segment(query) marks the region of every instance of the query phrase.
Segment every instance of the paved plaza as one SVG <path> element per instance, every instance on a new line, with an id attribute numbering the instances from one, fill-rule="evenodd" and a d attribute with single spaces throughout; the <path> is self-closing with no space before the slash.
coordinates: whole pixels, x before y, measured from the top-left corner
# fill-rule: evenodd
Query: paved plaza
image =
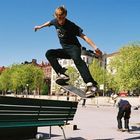
<path id="1" fill-rule="evenodd" d="M 82 107 L 80 103 L 73 121 L 70 123 L 77 126 L 77 130 L 72 130 L 72 126 L 70 126 L 64 127 L 67 140 L 140 140 L 140 107 L 139 110 L 134 110 L 133 106 L 132 108 L 132 112 L 130 122 L 130 127 L 131 131 L 129 133 L 127 132 L 121 132 L 117 131 L 117 123 L 116 118 L 118 110 L 118 108 L 111 106 L 99 106 L 87 105 L 86 107 Z M 52 127 L 52 136 L 51 140 L 63 140 L 63 135 L 61 130 L 57 125 L 56 127 Z M 39 133 L 43 133 L 44 137 L 44 140 L 47 140 L 49 129 L 49 127 L 40 127 L 38 130 Z"/>

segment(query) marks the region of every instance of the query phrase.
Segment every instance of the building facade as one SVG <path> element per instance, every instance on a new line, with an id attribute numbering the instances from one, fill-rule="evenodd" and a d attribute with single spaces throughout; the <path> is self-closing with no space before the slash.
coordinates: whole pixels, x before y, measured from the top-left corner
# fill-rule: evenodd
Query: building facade
<path id="1" fill-rule="evenodd" d="M 114 74 L 116 73 L 116 70 L 111 68 L 110 65 L 110 61 L 117 55 L 118 55 L 119 52 L 113 52 L 115 53 L 107 54 L 106 57 L 106 69 L 109 73 Z"/>

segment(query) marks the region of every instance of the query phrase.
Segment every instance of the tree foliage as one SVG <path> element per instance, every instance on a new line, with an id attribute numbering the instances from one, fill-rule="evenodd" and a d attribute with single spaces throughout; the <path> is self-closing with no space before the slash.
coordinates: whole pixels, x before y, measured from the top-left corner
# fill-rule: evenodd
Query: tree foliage
<path id="1" fill-rule="evenodd" d="M 110 68 L 116 70 L 116 72 L 114 76 L 114 80 L 116 83 L 116 88 L 118 88 L 120 90 L 129 90 L 140 89 L 140 44 L 128 44 L 120 49 L 118 54 L 111 60 L 110 64 Z"/>
<path id="2" fill-rule="evenodd" d="M 94 59 L 92 63 L 89 65 L 89 69 L 91 74 L 95 81 L 97 81 L 98 85 L 101 85 L 105 83 L 106 75 L 106 69 L 105 71 L 104 67 L 101 66 L 101 64 L 100 60 L 96 59 Z"/>
<path id="3" fill-rule="evenodd" d="M 0 76 L 0 83 L 1 87 L 0 85 L 1 90 L 8 90 L 17 91 L 21 91 L 25 89 L 27 85 L 29 86 L 30 90 L 34 90 L 38 88 L 41 88 L 42 84 L 43 84 L 44 74 L 42 70 L 38 67 L 35 66 L 31 64 L 27 64 L 29 65 L 13 65 L 3 72 Z"/>
<path id="4" fill-rule="evenodd" d="M 77 69 L 73 67 L 69 66 L 67 72 L 66 70 L 66 74 L 68 74 L 70 78 L 69 83 L 69 84 L 74 85 L 75 83 L 75 82 L 79 76 Z"/>
<path id="5" fill-rule="evenodd" d="M 11 73 L 10 69 L 5 69 L 7 70 L 4 70 L 0 76 L 0 90 L 4 91 L 5 92 L 6 92 L 12 88 L 11 77 Z"/>

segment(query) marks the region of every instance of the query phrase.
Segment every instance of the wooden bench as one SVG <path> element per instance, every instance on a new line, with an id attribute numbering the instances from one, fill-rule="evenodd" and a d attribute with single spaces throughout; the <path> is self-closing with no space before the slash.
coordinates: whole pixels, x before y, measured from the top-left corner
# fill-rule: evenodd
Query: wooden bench
<path id="1" fill-rule="evenodd" d="M 15 139 L 28 138 L 34 138 L 37 133 L 37 127 L 46 126 L 50 126 L 50 131 L 49 135 L 51 139 L 51 126 L 60 126 L 63 132 L 64 138 L 65 139 L 66 139 L 64 131 L 62 126 L 63 126 L 69 122 L 67 121 L 73 120 L 75 114 L 77 109 L 78 102 L 67 101 L 51 100 L 38 99 L 24 98 L 8 97 L 4 96 L 0 96 L 0 139 L 4 140 L 4 139 L 8 140 L 8 139 L 12 140 L 12 138 L 15 140 Z"/>

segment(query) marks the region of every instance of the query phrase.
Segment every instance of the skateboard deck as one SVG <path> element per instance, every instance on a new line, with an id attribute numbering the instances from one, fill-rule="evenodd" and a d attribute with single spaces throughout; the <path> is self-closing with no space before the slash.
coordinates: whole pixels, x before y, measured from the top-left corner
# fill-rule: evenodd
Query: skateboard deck
<path id="1" fill-rule="evenodd" d="M 82 98 L 86 98 L 86 95 L 84 91 L 80 89 L 75 87 L 75 86 L 70 85 L 66 83 L 64 84 L 59 84 L 56 82 L 59 86 L 60 86 L 65 90 L 80 97 Z"/>
<path id="2" fill-rule="evenodd" d="M 82 98 L 86 98 L 85 92 L 80 89 L 75 87 L 71 85 L 60 85 L 62 88 L 68 91 L 73 94 L 77 95 Z"/>

